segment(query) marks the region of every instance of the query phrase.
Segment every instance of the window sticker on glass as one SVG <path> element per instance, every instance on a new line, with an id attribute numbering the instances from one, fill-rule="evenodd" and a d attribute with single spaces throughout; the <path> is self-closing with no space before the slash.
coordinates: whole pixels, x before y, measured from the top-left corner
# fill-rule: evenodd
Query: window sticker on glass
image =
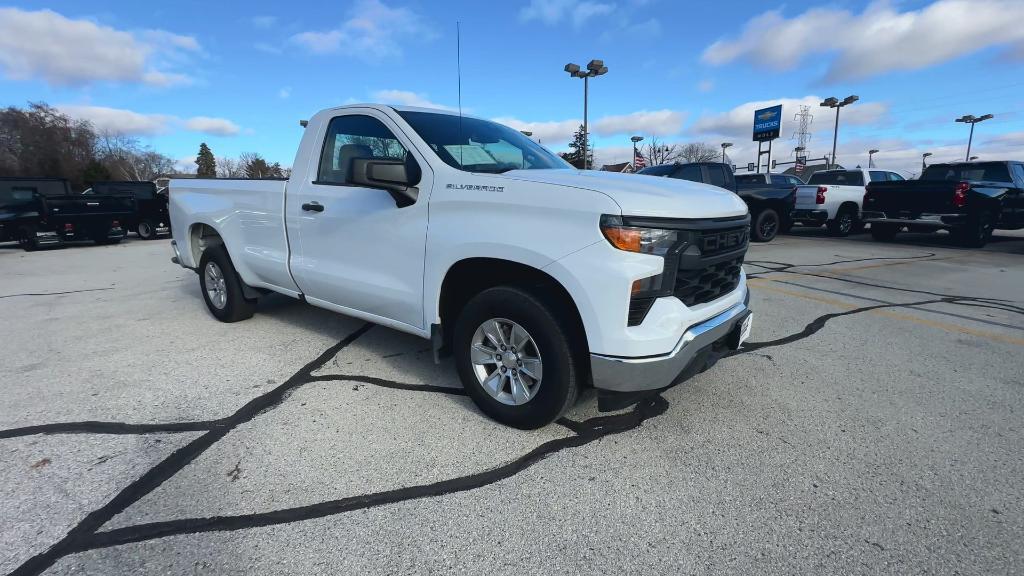
<path id="1" fill-rule="evenodd" d="M 478 145 L 445 145 L 444 148 L 464 166 L 469 165 L 484 165 L 497 164 L 496 160 L 482 147 Z"/>

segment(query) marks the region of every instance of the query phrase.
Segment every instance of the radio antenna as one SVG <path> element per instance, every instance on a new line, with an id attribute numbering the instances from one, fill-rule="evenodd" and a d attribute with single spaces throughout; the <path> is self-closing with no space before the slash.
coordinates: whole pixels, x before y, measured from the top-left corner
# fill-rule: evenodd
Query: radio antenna
<path id="1" fill-rule="evenodd" d="M 460 157 L 459 161 L 460 165 L 463 165 L 463 155 L 464 145 L 462 141 L 463 137 L 462 124 L 461 88 L 461 38 L 460 21 L 456 21 L 457 29 L 457 82 L 459 121 L 459 145 Z"/>

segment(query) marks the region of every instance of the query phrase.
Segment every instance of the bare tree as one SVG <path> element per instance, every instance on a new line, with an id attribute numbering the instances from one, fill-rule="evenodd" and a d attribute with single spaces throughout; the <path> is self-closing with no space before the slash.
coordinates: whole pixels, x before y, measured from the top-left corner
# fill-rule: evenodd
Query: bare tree
<path id="1" fill-rule="evenodd" d="M 245 173 L 243 161 L 230 158 L 222 158 L 217 160 L 217 174 L 218 178 L 245 178 Z"/>
<path id="2" fill-rule="evenodd" d="M 252 152 L 243 152 L 239 158 L 239 163 L 245 177 L 253 179 L 272 178 L 280 178 L 284 176 L 284 172 L 279 163 L 269 164 L 260 154 Z"/>
<path id="3" fill-rule="evenodd" d="M 653 166 L 665 164 L 678 163 L 681 158 L 681 151 L 678 144 L 669 145 L 660 140 L 656 137 L 652 136 L 647 144 L 640 147 L 640 152 L 645 159 L 648 166 Z"/>
<path id="4" fill-rule="evenodd" d="M 141 145 L 137 139 L 118 133 L 104 132 L 97 135 L 96 152 L 97 156 L 110 173 L 112 178 L 122 180 L 145 181 L 153 181 L 157 176 L 173 171 L 174 161 L 170 158 Z"/>
<path id="5" fill-rule="evenodd" d="M 679 151 L 680 157 L 687 162 L 712 162 L 721 159 L 721 150 L 709 144 L 702 142 L 694 142 L 683 145 Z"/>

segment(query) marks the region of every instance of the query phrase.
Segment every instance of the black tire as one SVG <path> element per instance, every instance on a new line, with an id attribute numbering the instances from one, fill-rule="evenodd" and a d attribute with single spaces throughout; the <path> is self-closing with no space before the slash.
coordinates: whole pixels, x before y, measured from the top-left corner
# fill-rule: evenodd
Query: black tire
<path id="1" fill-rule="evenodd" d="M 755 215 L 751 228 L 751 239 L 756 242 L 770 242 L 779 232 L 781 225 L 780 217 L 774 209 L 770 208 L 764 208 Z"/>
<path id="2" fill-rule="evenodd" d="M 485 290 L 471 299 L 457 318 L 453 338 L 454 355 L 459 376 L 469 396 L 486 415 L 503 424 L 522 429 L 535 429 L 553 422 L 575 403 L 579 390 L 579 372 L 571 341 L 552 309 L 543 299 L 516 287 L 500 286 Z M 471 356 L 474 334 L 489 319 L 503 319 L 516 323 L 528 332 L 543 363 L 543 372 L 533 396 L 523 404 L 511 405 L 501 402 L 485 390 L 475 374 Z"/>
<path id="3" fill-rule="evenodd" d="M 972 248 L 980 248 L 985 246 L 990 240 L 994 230 L 994 220 L 989 212 L 982 212 L 973 217 L 969 218 L 968 222 L 963 226 L 953 230 L 954 240 L 961 246 Z"/>
<path id="4" fill-rule="evenodd" d="M 241 282 L 226 251 L 223 246 L 212 246 L 203 251 L 198 272 L 202 294 L 209 310 L 214 317 L 223 322 L 229 323 L 244 320 L 253 316 L 256 308 L 256 301 L 245 298 Z M 211 264 L 215 266 L 224 282 L 221 292 L 225 299 L 223 306 L 217 306 L 211 299 L 211 290 L 217 292 L 216 288 L 207 285 L 209 281 L 207 271 Z"/>
<path id="5" fill-rule="evenodd" d="M 886 242 L 894 240 L 900 230 L 900 226 L 892 224 L 876 223 L 872 223 L 870 229 L 870 233 L 873 239 L 877 241 L 884 241 Z"/>
<path id="6" fill-rule="evenodd" d="M 831 236 L 840 237 L 845 237 L 854 231 L 858 220 L 856 212 L 849 208 L 845 208 L 841 207 L 838 211 L 835 218 L 827 222 L 828 231 Z"/>
<path id="7" fill-rule="evenodd" d="M 34 229 L 25 227 L 21 229 L 19 233 L 18 242 L 24 251 L 30 252 L 39 250 L 41 246 L 36 236 L 36 232 Z"/>
<path id="8" fill-rule="evenodd" d="M 136 232 L 141 239 L 146 240 L 156 239 L 158 235 L 154 223 L 148 220 L 144 220 L 137 223 Z"/>

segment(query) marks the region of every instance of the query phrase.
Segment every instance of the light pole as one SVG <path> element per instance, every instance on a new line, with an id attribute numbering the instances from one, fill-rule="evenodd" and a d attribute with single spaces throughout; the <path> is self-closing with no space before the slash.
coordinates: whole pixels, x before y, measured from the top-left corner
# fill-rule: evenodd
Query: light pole
<path id="1" fill-rule="evenodd" d="M 593 59 L 587 65 L 586 70 L 582 70 L 579 65 L 572 63 L 566 64 L 564 69 L 571 77 L 582 78 L 584 81 L 584 134 L 583 169 L 589 169 L 589 145 L 588 122 L 588 86 L 589 78 L 598 76 L 607 73 L 608 69 L 601 60 Z"/>
<path id="2" fill-rule="evenodd" d="M 638 135 L 633 135 L 630 139 L 633 145 L 633 153 L 634 151 L 632 163 L 634 171 L 635 172 L 636 170 L 637 144 L 643 140 L 644 138 Z"/>
<path id="3" fill-rule="evenodd" d="M 873 154 L 879 152 L 879 150 L 877 149 L 871 149 L 868 151 L 869 157 L 869 161 L 868 165 L 869 169 L 874 167 L 873 160 Z"/>
<path id="4" fill-rule="evenodd" d="M 819 106 L 834 108 L 836 109 L 836 117 L 834 129 L 834 136 L 832 153 L 830 163 L 833 167 L 836 163 L 836 149 L 840 108 L 856 102 L 860 98 L 855 95 L 851 95 L 840 101 L 835 97 L 830 97 L 821 102 Z"/>
<path id="5" fill-rule="evenodd" d="M 933 155 L 931 152 L 926 152 L 922 154 L 922 173 L 926 166 L 926 158 Z"/>
<path id="6" fill-rule="evenodd" d="M 969 123 L 971 125 L 967 151 L 965 158 L 970 159 L 970 152 L 973 135 L 974 125 L 979 122 L 985 121 L 994 117 L 992 114 L 988 114 L 978 117 L 971 115 L 966 115 L 954 120 L 957 122 Z"/>
<path id="7" fill-rule="evenodd" d="M 724 164 L 726 161 L 726 149 L 731 146 L 734 145 L 730 142 L 723 142 L 722 144 L 721 142 L 722 154 L 722 163 Z"/>

